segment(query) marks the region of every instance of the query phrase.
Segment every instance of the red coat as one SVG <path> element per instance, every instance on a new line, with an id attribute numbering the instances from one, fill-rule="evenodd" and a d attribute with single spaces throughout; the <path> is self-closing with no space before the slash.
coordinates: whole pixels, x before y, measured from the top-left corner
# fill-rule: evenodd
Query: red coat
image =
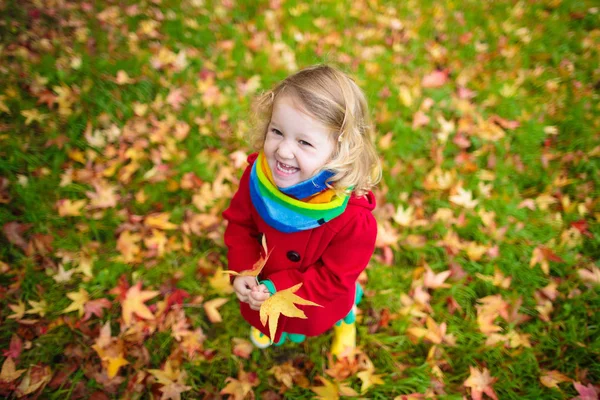
<path id="1" fill-rule="evenodd" d="M 257 154 L 248 156 L 249 165 L 243 174 L 238 190 L 232 198 L 230 206 L 223 214 L 228 223 L 224 237 L 228 250 L 229 269 L 240 272 L 251 268 L 261 255 L 261 233 L 266 235 L 266 241 L 271 255 L 259 278 L 271 280 L 278 292 L 302 282 L 302 287 L 295 293 L 301 297 L 323 306 L 297 306 L 305 312 L 307 319 L 280 317 L 275 341 L 279 340 L 281 332 L 294 333 L 315 336 L 323 333 L 348 314 L 353 305 L 355 293 L 355 283 L 359 275 L 366 267 L 374 250 L 377 231 L 377 225 L 371 211 L 375 208 L 375 198 L 371 192 L 360 198 L 352 196 L 344 213 L 323 225 L 313 229 L 292 233 L 282 233 L 267 225 L 256 211 L 250 199 L 249 186 L 250 171 Z M 245 303 L 240 303 L 240 309 L 243 316 L 250 324 L 268 335 L 268 327 L 261 324 L 258 311 L 254 311 Z"/>

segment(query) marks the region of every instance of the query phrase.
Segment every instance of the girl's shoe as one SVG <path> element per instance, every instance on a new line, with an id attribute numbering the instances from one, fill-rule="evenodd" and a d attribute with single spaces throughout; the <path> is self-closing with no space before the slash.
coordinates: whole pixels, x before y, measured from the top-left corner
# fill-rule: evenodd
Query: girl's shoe
<path id="1" fill-rule="evenodd" d="M 264 334 L 256 328 L 252 327 L 251 326 L 250 333 L 250 337 L 251 341 L 257 348 L 264 349 L 268 347 L 272 344 L 272 342 L 267 335 Z"/>
<path id="2" fill-rule="evenodd" d="M 333 326 L 334 332 L 334 336 L 331 348 L 331 353 L 335 356 L 339 358 L 343 355 L 348 354 L 356 348 L 356 327 L 355 322 L 346 323 L 343 319 Z"/>

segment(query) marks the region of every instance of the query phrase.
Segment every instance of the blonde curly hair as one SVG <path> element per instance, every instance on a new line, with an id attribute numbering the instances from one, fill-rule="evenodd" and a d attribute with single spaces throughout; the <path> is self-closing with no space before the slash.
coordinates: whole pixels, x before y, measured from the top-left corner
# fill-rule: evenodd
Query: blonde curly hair
<path id="1" fill-rule="evenodd" d="M 381 166 L 373 143 L 374 131 L 369 116 L 365 95 L 352 79 L 336 68 L 328 65 L 316 65 L 301 70 L 283 80 L 271 90 L 258 97 L 253 106 L 254 116 L 253 127 L 249 132 L 250 143 L 257 151 L 263 148 L 275 101 L 281 94 L 291 95 L 308 114 L 316 119 L 330 130 L 336 143 L 336 147 L 331 160 L 324 165 L 322 169 L 330 170 L 336 173 L 327 183 L 338 192 L 353 192 L 360 197 L 370 190 L 381 179 Z"/>

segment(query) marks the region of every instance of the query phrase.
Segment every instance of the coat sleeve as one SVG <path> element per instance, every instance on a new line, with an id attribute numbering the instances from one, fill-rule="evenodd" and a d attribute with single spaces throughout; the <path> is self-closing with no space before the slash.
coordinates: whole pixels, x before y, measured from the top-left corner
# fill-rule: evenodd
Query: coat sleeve
<path id="1" fill-rule="evenodd" d="M 306 306 L 302 307 L 310 321 L 318 321 L 333 320 L 332 324 L 346 316 L 352 306 L 355 293 L 355 284 L 359 275 L 366 267 L 374 251 L 377 232 L 377 223 L 370 211 L 362 210 L 349 218 L 348 223 L 340 229 L 330 242 L 319 261 L 303 271 L 295 269 L 288 269 L 271 274 L 267 277 L 274 285 L 277 291 L 283 290 L 302 282 L 302 286 L 296 294 L 305 299 L 315 302 L 324 307 Z M 316 335 L 321 332 L 311 332 Z M 285 332 L 285 326 L 281 326 Z"/>
<path id="2" fill-rule="evenodd" d="M 240 272 L 244 270 L 251 269 L 254 264 L 260 257 L 261 248 L 258 239 L 258 231 L 254 222 L 251 211 L 253 206 L 251 202 L 249 190 L 249 180 L 251 165 L 247 167 L 242 176 L 239 187 L 232 199 L 229 208 L 223 212 L 223 216 L 228 222 L 224 237 L 224 241 L 228 249 L 228 268 L 233 271 Z"/>

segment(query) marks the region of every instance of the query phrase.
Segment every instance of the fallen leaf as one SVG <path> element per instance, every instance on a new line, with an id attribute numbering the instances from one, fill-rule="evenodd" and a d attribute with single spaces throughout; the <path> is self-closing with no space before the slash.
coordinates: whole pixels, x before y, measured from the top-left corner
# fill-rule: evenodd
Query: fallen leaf
<path id="1" fill-rule="evenodd" d="M 586 386 L 578 382 L 573 382 L 575 388 L 580 395 L 570 400 L 598 400 L 598 391 L 591 383 Z"/>
<path id="2" fill-rule="evenodd" d="M 600 268 L 597 267 L 593 265 L 589 265 L 588 269 L 580 269 L 577 271 L 579 276 L 583 281 L 594 284 L 600 284 Z"/>
<path id="3" fill-rule="evenodd" d="M 89 301 L 89 296 L 88 292 L 84 289 L 80 288 L 78 292 L 71 292 L 66 294 L 67 297 L 73 301 L 67 308 L 62 311 L 62 313 L 68 313 L 74 311 L 78 311 L 79 317 L 82 317 L 84 313 L 84 306 L 87 301 Z"/>
<path id="4" fill-rule="evenodd" d="M 451 272 L 449 270 L 441 272 L 437 274 L 433 272 L 428 265 L 425 269 L 424 279 L 423 283 L 426 288 L 434 289 L 441 288 L 450 288 L 450 284 L 444 283 L 446 279 L 450 276 Z"/>
<path id="5" fill-rule="evenodd" d="M 19 385 L 16 390 L 17 397 L 22 397 L 29 394 L 33 393 L 45 387 L 47 383 L 51 380 L 52 376 L 52 372 L 49 366 L 39 365 L 34 365 L 29 369 Z"/>
<path id="6" fill-rule="evenodd" d="M 0 381 L 8 383 L 12 382 L 18 378 L 22 375 L 22 373 L 26 371 L 25 369 L 16 370 L 14 361 L 11 357 L 7 357 L 4 362 L 0 374 Z"/>
<path id="7" fill-rule="evenodd" d="M 125 325 L 130 325 L 134 314 L 143 319 L 154 319 L 154 315 L 152 313 L 144 303 L 144 302 L 157 296 L 160 292 L 156 291 L 141 291 L 142 282 L 138 282 L 127 291 L 125 298 L 122 304 L 122 314 Z"/>
<path id="8" fill-rule="evenodd" d="M 471 191 L 464 190 L 461 186 L 457 190 L 457 194 L 450 196 L 449 199 L 452 203 L 462 206 L 468 209 L 473 209 L 477 205 L 479 201 L 473 199 Z"/>
<path id="9" fill-rule="evenodd" d="M 323 377 L 319 376 L 317 377 L 323 384 L 323 386 L 316 386 L 310 387 L 310 390 L 317 394 L 317 399 L 326 400 L 336 400 L 340 398 L 340 396 L 358 396 L 359 394 L 351 388 L 347 384 L 339 382 L 333 382 L 326 379 Z"/>
<path id="10" fill-rule="evenodd" d="M 429 74 L 424 76 L 421 83 L 422 87 L 427 88 L 438 88 L 442 86 L 447 83 L 448 79 L 448 71 L 446 70 L 441 71 L 437 70 Z"/>
<path id="11" fill-rule="evenodd" d="M 81 209 L 87 204 L 87 200 L 80 200 L 72 201 L 69 199 L 63 199 L 56 202 L 56 206 L 60 217 L 64 217 L 69 216 L 81 216 Z"/>
<path id="12" fill-rule="evenodd" d="M 157 213 L 148 215 L 144 220 L 144 224 L 150 228 L 155 228 L 165 230 L 172 230 L 177 228 L 177 225 L 170 222 L 169 223 L 170 213 L 166 212 L 161 213 Z"/>
<path id="13" fill-rule="evenodd" d="M 228 302 L 229 299 L 225 298 L 217 298 L 211 300 L 204 303 L 203 306 L 208 318 L 211 323 L 217 323 L 222 322 L 222 318 L 218 310 L 221 306 Z"/>
<path id="14" fill-rule="evenodd" d="M 20 248 L 27 254 L 29 253 L 28 246 L 28 242 L 24 239 L 22 235 L 34 225 L 32 224 L 22 224 L 18 222 L 14 221 L 13 222 L 9 222 L 3 225 L 3 232 L 9 241 L 11 243 L 16 246 Z"/>
<path id="15" fill-rule="evenodd" d="M 246 373 L 240 366 L 240 370 L 238 374 L 238 379 L 233 378 L 229 376 L 225 381 L 229 383 L 220 391 L 220 394 L 228 394 L 232 396 L 231 400 L 244 400 L 248 394 L 252 393 L 253 396 L 252 388 L 259 385 L 260 381 L 257 376 L 255 372 Z"/>
<path id="16" fill-rule="evenodd" d="M 542 375 L 540 377 L 540 382 L 545 386 L 549 388 L 558 388 L 558 384 L 565 382 L 571 382 L 572 380 L 568 377 L 556 370 L 550 371 L 542 371 Z"/>
<path id="17" fill-rule="evenodd" d="M 492 378 L 487 368 L 485 368 L 481 371 L 474 367 L 470 367 L 470 375 L 464 383 L 463 386 L 471 388 L 471 396 L 473 400 L 481 400 L 484 393 L 494 400 L 498 400 L 497 396 L 491 386 L 498 378 Z"/>
<path id="18" fill-rule="evenodd" d="M 14 334 L 13 334 L 11 338 L 11 339 L 8 350 L 3 350 L 3 355 L 10 358 L 14 359 L 18 359 L 22 351 L 23 347 L 23 343 L 21 339 L 18 335 Z"/>
<path id="19" fill-rule="evenodd" d="M 361 388 L 361 394 L 367 393 L 368 389 L 375 385 L 386 384 L 381 378 L 383 375 L 374 374 L 374 370 L 370 369 L 368 370 L 362 371 L 357 374 L 357 377 L 362 381 Z"/>
<path id="20" fill-rule="evenodd" d="M 262 324 L 266 326 L 267 320 L 268 318 L 269 323 L 270 338 L 274 338 L 277 330 L 277 326 L 280 315 L 304 319 L 308 318 L 303 311 L 296 307 L 296 304 L 301 305 L 308 305 L 322 307 L 322 306 L 313 302 L 304 299 L 294 294 L 302 286 L 302 282 L 296 285 L 287 289 L 279 291 L 263 302 L 260 308 L 260 319 Z"/>
<path id="21" fill-rule="evenodd" d="M 232 341 L 233 346 L 232 353 L 237 356 L 245 359 L 249 359 L 252 352 L 254 348 L 253 344 L 249 341 L 244 339 L 238 338 L 233 338 Z"/>

